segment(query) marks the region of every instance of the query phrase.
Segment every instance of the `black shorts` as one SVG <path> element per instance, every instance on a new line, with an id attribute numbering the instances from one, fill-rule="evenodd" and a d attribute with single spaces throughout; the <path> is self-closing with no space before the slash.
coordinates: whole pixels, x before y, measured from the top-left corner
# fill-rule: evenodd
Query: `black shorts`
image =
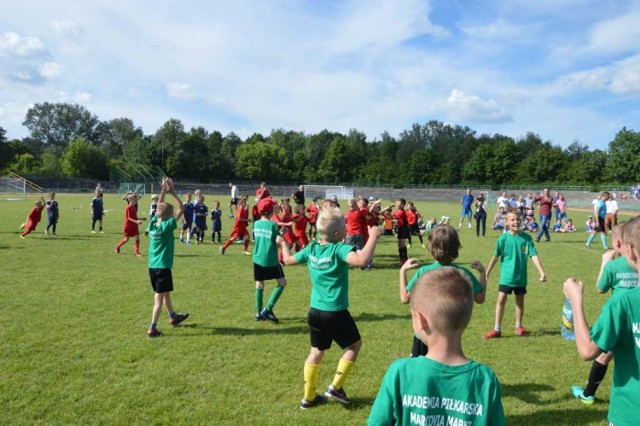
<path id="1" fill-rule="evenodd" d="M 422 356 L 426 356 L 428 352 L 428 348 L 418 337 L 414 336 L 413 341 L 411 356 L 412 358 Z"/>
<path id="2" fill-rule="evenodd" d="M 323 311 L 311 308 L 307 319 L 310 332 L 310 340 L 311 346 L 320 350 L 326 350 L 330 348 L 333 340 L 343 349 L 361 340 L 361 337 L 358 329 L 348 310 L 332 312 L 328 311 Z"/>
<path id="3" fill-rule="evenodd" d="M 164 293 L 173 291 L 173 286 L 172 273 L 171 269 L 163 269 L 149 268 L 149 274 L 151 282 L 151 286 L 156 293 Z"/>
<path id="4" fill-rule="evenodd" d="M 231 198 L 230 201 L 230 205 L 232 205 L 237 206 L 238 202 L 238 198 Z"/>
<path id="5" fill-rule="evenodd" d="M 409 227 L 405 225 L 406 226 L 400 227 L 397 230 L 397 238 L 400 239 L 406 239 L 410 238 L 410 231 Z"/>
<path id="6" fill-rule="evenodd" d="M 418 224 L 416 223 L 414 224 L 409 226 L 410 228 L 410 233 L 413 235 L 420 235 L 420 229 Z"/>
<path id="7" fill-rule="evenodd" d="M 92 215 L 92 219 L 93 221 L 97 221 L 102 220 L 102 218 L 103 214 L 97 214 L 93 213 Z"/>
<path id="8" fill-rule="evenodd" d="M 512 292 L 516 295 L 523 295 L 527 293 L 526 287 L 513 287 L 505 285 L 499 285 L 499 292 L 501 292 L 507 294 L 511 294 Z"/>
<path id="9" fill-rule="evenodd" d="M 254 281 L 264 281 L 285 278 L 284 271 L 281 265 L 279 264 L 275 266 L 268 267 L 264 267 L 255 263 L 254 264 Z"/>
<path id="10" fill-rule="evenodd" d="M 345 239 L 345 243 L 354 246 L 356 250 L 362 250 L 364 246 L 364 239 L 362 234 L 359 234 L 355 235 L 346 235 Z"/>
<path id="11" fill-rule="evenodd" d="M 190 230 L 192 226 L 192 221 L 184 221 L 182 225 L 182 230 Z"/>
<path id="12" fill-rule="evenodd" d="M 603 233 L 606 233 L 606 218 L 597 217 L 597 224 L 595 228 L 595 231 Z"/>

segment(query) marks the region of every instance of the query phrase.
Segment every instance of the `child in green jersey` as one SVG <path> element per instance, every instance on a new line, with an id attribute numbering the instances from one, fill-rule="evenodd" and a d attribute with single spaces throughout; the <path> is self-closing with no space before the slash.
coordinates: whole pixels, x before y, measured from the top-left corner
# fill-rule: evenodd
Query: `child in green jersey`
<path id="1" fill-rule="evenodd" d="M 608 416 L 608 420 L 611 425 L 628 425 L 637 424 L 640 411 L 637 402 L 640 391 L 640 381 L 637 376 L 640 369 L 640 288 L 614 292 L 605 305 L 590 331 L 585 317 L 583 305 L 583 283 L 572 277 L 564 281 L 563 292 L 570 301 L 573 309 L 573 318 L 577 349 L 582 360 L 592 360 L 602 353 L 612 351 L 614 355 L 614 369 Z M 629 263 L 637 272 L 640 268 L 640 217 L 636 217 L 625 224 L 623 238 L 625 257 Z"/>
<path id="2" fill-rule="evenodd" d="M 604 253 L 602 257 L 602 263 L 599 276 L 597 282 L 597 291 L 602 294 L 611 289 L 613 293 L 619 291 L 626 291 L 638 287 L 638 273 L 629 263 L 626 258 L 627 252 L 626 246 L 623 241 L 624 239 L 624 226 L 626 222 L 621 222 L 613 228 L 612 243 L 613 249 Z M 599 355 L 593 362 L 586 386 L 572 386 L 572 392 L 573 396 L 589 406 L 595 403 L 595 393 L 606 374 L 608 365 L 613 358 L 613 352 L 607 352 Z"/>
<path id="3" fill-rule="evenodd" d="M 472 285 L 467 275 L 458 268 L 444 266 L 427 272 L 419 278 L 411 294 L 411 305 L 413 330 L 430 349 L 426 357 L 405 358 L 394 361 L 386 373 L 368 419 L 368 425 L 406 425 L 410 424 L 433 425 L 467 424 L 500 426 L 506 424 L 501 398 L 501 387 L 495 374 L 489 367 L 466 358 L 462 348 L 462 335 L 471 318 L 474 300 Z"/>
<path id="4" fill-rule="evenodd" d="M 528 331 L 523 327 L 524 299 L 527 283 L 527 259 L 531 258 L 540 275 L 540 282 L 546 282 L 546 275 L 530 235 L 523 233 L 521 229 L 521 219 L 518 211 L 508 211 L 506 218 L 506 225 L 510 229 L 498 238 L 494 252 L 486 271 L 487 280 L 499 257 L 501 258 L 501 271 L 499 285 L 499 291 L 496 308 L 494 329 L 484 334 L 484 338 L 488 339 L 501 337 L 501 328 L 507 296 L 513 292 L 516 300 L 515 323 L 515 331 L 517 335 L 525 337 L 529 335 Z"/>
<path id="5" fill-rule="evenodd" d="M 369 238 L 362 250 L 356 252 L 354 247 L 342 242 L 346 234 L 345 218 L 337 208 L 330 207 L 322 209 L 317 220 L 317 231 L 321 238 L 320 243 L 312 242 L 301 251 L 292 256 L 285 241 L 281 243 L 284 264 L 289 265 L 307 263 L 312 285 L 311 299 L 308 321 L 310 331 L 311 349 L 304 366 L 304 396 L 300 405 L 303 410 L 325 402 L 327 397 L 343 404 L 351 402 L 342 386 L 356 360 L 362 344 L 362 340 L 357 327 L 348 310 L 349 265 L 364 267 L 371 261 L 380 234 L 377 226 L 369 226 Z M 326 350 L 330 348 L 333 340 L 345 351 L 339 362 L 334 379 L 324 395 L 317 394 L 315 389 L 318 380 L 319 366 Z"/>
<path id="6" fill-rule="evenodd" d="M 421 267 L 407 284 L 406 272 L 410 269 L 419 267 L 419 260 L 415 258 L 409 259 L 404 263 L 400 270 L 400 298 L 402 303 L 409 303 L 411 291 L 420 276 L 426 272 L 445 266 L 450 266 L 458 268 L 464 272 L 472 283 L 474 295 L 474 301 L 479 304 L 484 303 L 486 292 L 486 282 L 485 269 L 481 262 L 476 260 L 471 263 L 471 267 L 479 272 L 480 276 L 479 280 L 468 270 L 453 263 L 458 256 L 461 245 L 457 231 L 451 225 L 442 225 L 435 228 L 428 235 L 428 250 L 437 262 Z M 424 356 L 427 352 L 427 346 L 415 335 L 411 353 L 411 357 Z"/>
<path id="7" fill-rule="evenodd" d="M 280 236 L 277 224 L 270 220 L 276 205 L 276 201 L 268 197 L 261 199 L 258 203 L 258 210 L 261 216 L 260 220 L 254 222 L 253 231 L 255 242 L 255 247 L 253 255 L 255 288 L 255 301 L 257 310 L 256 321 L 268 320 L 275 323 L 279 323 L 279 319 L 273 314 L 273 309 L 287 284 L 283 269 L 278 259 L 277 245 L 286 240 Z M 263 297 L 265 280 L 277 280 L 277 285 L 272 292 L 266 306 L 263 308 Z M 242 208 L 237 208 L 236 213 L 240 215 Z M 245 210 L 248 215 L 248 210 L 241 204 Z"/>
<path id="8" fill-rule="evenodd" d="M 189 314 L 176 314 L 172 306 L 171 295 L 173 288 L 172 269 L 174 257 L 174 231 L 177 227 L 177 222 L 181 217 L 184 211 L 183 205 L 175 190 L 171 179 L 164 177 L 161 183 L 162 188 L 155 214 L 152 218 L 147 229 L 149 237 L 149 274 L 152 287 L 155 292 L 151 326 L 147 332 L 148 337 L 157 337 L 163 335 L 157 328 L 157 324 L 163 303 L 170 315 L 170 325 L 175 327 L 188 318 Z M 164 201 L 167 193 L 172 195 L 179 207 L 175 214 L 173 205 Z"/>

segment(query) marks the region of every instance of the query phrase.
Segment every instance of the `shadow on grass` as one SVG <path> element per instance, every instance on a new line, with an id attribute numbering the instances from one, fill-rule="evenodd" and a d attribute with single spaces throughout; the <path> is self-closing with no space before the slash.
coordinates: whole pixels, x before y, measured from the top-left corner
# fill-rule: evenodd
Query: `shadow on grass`
<path id="1" fill-rule="evenodd" d="M 550 410 L 539 409 L 532 413 L 513 415 L 507 415 L 507 424 L 520 425 L 578 425 L 592 423 L 606 424 L 606 412 L 595 409 L 592 407 L 583 407 L 574 409 Z"/>
<path id="2" fill-rule="evenodd" d="M 369 322 L 391 320 L 395 320 L 397 319 L 402 320 L 406 320 L 411 317 L 407 315 L 395 314 L 380 314 L 362 313 L 354 316 L 353 315 L 353 319 L 357 322 Z"/>
<path id="3" fill-rule="evenodd" d="M 196 324 L 189 324 L 187 325 L 181 325 L 180 328 L 194 330 L 198 330 L 198 333 L 181 333 L 180 336 L 200 336 L 204 334 L 219 335 L 244 336 L 254 336 L 275 335 L 280 334 L 285 335 L 308 334 L 308 327 L 305 325 L 284 327 L 277 325 L 270 326 L 265 324 L 265 328 L 251 328 L 203 326 Z"/>
<path id="4" fill-rule="evenodd" d="M 543 405 L 549 401 L 540 398 L 540 394 L 549 391 L 553 391 L 555 388 L 547 384 L 531 383 L 523 383 L 519 384 L 502 384 L 502 395 L 505 396 L 514 397 L 524 402 L 534 404 Z"/>
<path id="5" fill-rule="evenodd" d="M 364 408 L 372 406 L 374 401 L 374 397 L 350 397 L 350 402 L 348 405 L 344 405 L 344 408 L 348 410 L 360 410 Z"/>

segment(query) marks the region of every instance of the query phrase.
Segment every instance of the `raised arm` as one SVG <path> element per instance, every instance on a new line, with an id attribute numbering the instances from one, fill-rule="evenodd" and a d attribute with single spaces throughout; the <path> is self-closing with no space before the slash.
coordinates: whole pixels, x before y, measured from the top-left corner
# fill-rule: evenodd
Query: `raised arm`
<path id="1" fill-rule="evenodd" d="M 410 292 L 406 288 L 408 284 L 406 274 L 409 269 L 413 269 L 419 267 L 419 260 L 416 258 L 411 258 L 406 261 L 401 267 L 399 273 L 399 289 L 400 299 L 403 304 L 407 304 L 410 300 Z"/>

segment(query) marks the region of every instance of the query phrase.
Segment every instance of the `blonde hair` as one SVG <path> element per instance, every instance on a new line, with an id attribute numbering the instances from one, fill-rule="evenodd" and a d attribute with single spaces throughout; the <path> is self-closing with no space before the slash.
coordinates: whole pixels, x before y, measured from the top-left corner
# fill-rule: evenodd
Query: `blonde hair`
<path id="1" fill-rule="evenodd" d="M 345 219 L 339 209 L 334 207 L 325 207 L 320 212 L 317 219 L 317 232 L 319 233 L 323 240 L 330 242 L 339 242 L 343 237 L 343 233 L 339 232 L 345 230 Z"/>
<path id="2" fill-rule="evenodd" d="M 162 202 L 157 204 L 156 211 L 156 217 L 161 218 L 159 219 L 165 220 L 172 216 L 173 216 L 173 205 L 169 203 L 165 202 Z"/>
<path id="3" fill-rule="evenodd" d="M 444 333 L 465 330 L 471 318 L 474 300 L 471 282 L 462 270 L 452 267 L 442 267 L 427 272 L 419 277 L 411 293 L 410 303 L 413 310 L 423 314 L 427 317 L 433 326 Z"/>

